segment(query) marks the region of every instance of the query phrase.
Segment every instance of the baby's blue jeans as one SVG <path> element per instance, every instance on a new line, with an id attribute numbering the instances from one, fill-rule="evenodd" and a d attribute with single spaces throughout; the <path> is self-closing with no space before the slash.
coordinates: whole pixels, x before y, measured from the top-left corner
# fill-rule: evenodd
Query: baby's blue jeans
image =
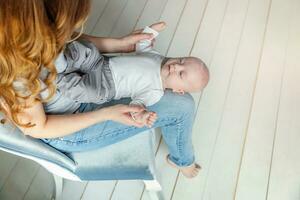
<path id="1" fill-rule="evenodd" d="M 179 166 L 188 166 L 194 162 L 194 156 L 192 142 L 192 129 L 194 118 L 195 107 L 193 97 L 189 94 L 179 95 L 166 90 L 164 95 L 159 102 L 147 108 L 149 110 L 157 113 L 158 117 L 152 128 L 161 127 L 163 138 L 169 149 L 169 159 Z M 64 137 L 52 139 L 43 139 L 44 142 L 63 152 L 67 152 L 84 151 L 103 147 L 125 139 L 148 129 L 147 127 L 139 128 L 132 126 L 127 126 L 117 122 L 111 121 L 106 121 L 91 126 Z M 103 108 L 104 107 L 117 104 L 129 104 L 130 100 L 128 97 L 120 100 L 114 100 L 104 104 L 98 105 L 97 104 L 85 103 L 80 106 L 79 112 L 86 112 Z"/>

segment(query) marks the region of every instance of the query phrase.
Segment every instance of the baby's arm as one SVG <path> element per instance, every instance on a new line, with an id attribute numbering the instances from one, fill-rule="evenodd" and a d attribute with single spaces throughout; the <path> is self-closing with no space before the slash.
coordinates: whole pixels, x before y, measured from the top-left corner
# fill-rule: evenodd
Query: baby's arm
<path id="1" fill-rule="evenodd" d="M 147 107 L 152 105 L 158 102 L 162 96 L 163 94 L 163 92 L 159 92 L 151 90 L 147 90 L 149 91 L 143 91 L 136 94 L 131 97 L 132 99 L 130 105 L 138 105 L 143 107 L 146 109 L 142 111 L 137 113 L 131 113 L 132 118 L 136 121 L 142 123 L 146 126 L 151 127 L 156 120 L 157 116 L 155 112 L 149 111 L 146 108 Z"/>

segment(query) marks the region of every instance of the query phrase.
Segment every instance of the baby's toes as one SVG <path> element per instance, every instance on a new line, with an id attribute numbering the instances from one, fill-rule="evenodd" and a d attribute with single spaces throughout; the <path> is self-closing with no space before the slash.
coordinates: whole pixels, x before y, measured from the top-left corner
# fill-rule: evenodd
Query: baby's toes
<path id="1" fill-rule="evenodd" d="M 157 116 L 156 112 L 151 112 L 153 111 L 149 112 L 151 116 L 153 116 L 157 117 Z"/>
<path id="2" fill-rule="evenodd" d="M 155 123 L 156 119 L 156 118 L 149 117 L 148 119 L 148 123 L 152 125 Z"/>
<path id="3" fill-rule="evenodd" d="M 197 176 L 199 172 L 193 171 L 191 174 L 191 178 L 196 177 Z"/>
<path id="4" fill-rule="evenodd" d="M 201 169 L 201 166 L 199 164 L 195 163 L 195 168 L 199 170 Z"/>
<path id="5" fill-rule="evenodd" d="M 150 129 L 153 125 L 153 122 L 150 122 L 148 119 L 147 124 L 147 125 Z"/>
<path id="6" fill-rule="evenodd" d="M 151 115 L 148 119 L 149 122 L 153 124 L 154 122 L 155 124 L 156 118 L 155 117 L 151 117 Z"/>

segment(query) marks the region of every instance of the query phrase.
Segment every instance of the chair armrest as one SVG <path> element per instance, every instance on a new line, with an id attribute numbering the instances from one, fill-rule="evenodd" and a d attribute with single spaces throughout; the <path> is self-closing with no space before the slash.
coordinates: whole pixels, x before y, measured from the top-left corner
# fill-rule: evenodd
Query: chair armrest
<path id="1" fill-rule="evenodd" d="M 38 139 L 33 138 L 29 136 L 25 136 L 19 129 L 8 123 L 0 125 L 0 147 L 7 149 L 14 152 L 39 158 L 59 165 L 72 171 L 74 171 L 75 167 L 74 161 L 62 153 Z"/>

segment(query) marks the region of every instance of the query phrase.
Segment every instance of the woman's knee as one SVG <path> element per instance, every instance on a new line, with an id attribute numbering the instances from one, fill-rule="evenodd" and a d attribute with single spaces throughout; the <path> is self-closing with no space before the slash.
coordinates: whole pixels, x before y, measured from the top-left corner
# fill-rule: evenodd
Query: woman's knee
<path id="1" fill-rule="evenodd" d="M 195 111 L 195 103 L 193 97 L 188 93 L 187 93 L 183 95 L 177 94 L 173 92 L 167 90 L 164 95 L 159 102 L 158 105 L 162 109 L 166 111 L 164 112 L 175 113 L 181 113 L 181 114 L 185 113 L 189 115 L 194 113 Z"/>

